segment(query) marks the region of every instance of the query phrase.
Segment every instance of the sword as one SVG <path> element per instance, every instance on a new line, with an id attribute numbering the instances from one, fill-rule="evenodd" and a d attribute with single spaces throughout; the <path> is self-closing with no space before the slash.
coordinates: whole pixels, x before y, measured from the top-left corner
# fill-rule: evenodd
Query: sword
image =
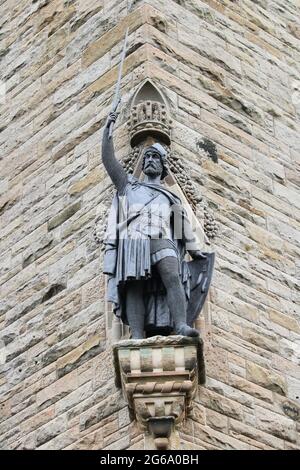
<path id="1" fill-rule="evenodd" d="M 129 28 L 127 28 L 125 36 L 123 48 L 119 67 L 118 79 L 117 82 L 114 98 L 112 106 L 112 112 L 116 112 L 118 107 L 121 100 L 120 89 L 122 74 L 123 65 L 126 53 L 127 42 L 128 36 L 128 32 Z M 113 130 L 114 124 L 114 122 L 111 122 L 109 128 L 109 138 L 111 138 Z"/>

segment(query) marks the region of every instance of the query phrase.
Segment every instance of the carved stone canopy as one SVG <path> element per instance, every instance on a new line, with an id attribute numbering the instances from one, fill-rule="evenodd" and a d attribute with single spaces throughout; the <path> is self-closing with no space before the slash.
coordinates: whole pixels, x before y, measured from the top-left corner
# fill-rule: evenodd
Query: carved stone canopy
<path id="1" fill-rule="evenodd" d="M 130 143 L 133 148 L 151 136 L 154 139 L 169 146 L 171 142 L 171 122 L 167 102 L 163 95 L 153 83 L 148 79 L 137 91 L 133 99 L 130 112 L 130 118 L 128 124 L 130 135 Z"/>
<path id="2" fill-rule="evenodd" d="M 132 147 L 137 145 L 150 135 L 155 139 L 164 143 L 170 146 L 171 140 L 170 136 L 171 134 L 171 120 L 168 116 L 166 105 L 158 101 L 152 101 L 148 100 L 135 105 L 132 109 L 130 119 L 128 125 L 130 132 L 130 142 Z"/>
<path id="3" fill-rule="evenodd" d="M 197 389 L 197 384 L 205 382 L 205 375 L 203 353 L 203 344 L 201 339 L 179 336 L 156 336 L 147 339 L 137 340 L 127 340 L 116 343 L 113 348 L 116 377 L 116 385 L 122 388 L 129 407 L 132 419 L 136 419 L 145 434 L 148 448 L 165 449 L 178 447 L 178 431 L 183 421 L 192 411 L 192 399 Z"/>

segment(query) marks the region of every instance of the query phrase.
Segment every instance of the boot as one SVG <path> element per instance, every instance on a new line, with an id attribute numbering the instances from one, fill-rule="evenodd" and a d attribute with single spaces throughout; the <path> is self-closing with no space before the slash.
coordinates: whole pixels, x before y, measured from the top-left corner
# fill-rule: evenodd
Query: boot
<path id="1" fill-rule="evenodd" d="M 199 332 L 195 329 L 190 327 L 186 324 L 184 323 L 180 323 L 175 329 L 176 334 L 179 335 L 193 337 L 195 337 L 199 336 Z"/>

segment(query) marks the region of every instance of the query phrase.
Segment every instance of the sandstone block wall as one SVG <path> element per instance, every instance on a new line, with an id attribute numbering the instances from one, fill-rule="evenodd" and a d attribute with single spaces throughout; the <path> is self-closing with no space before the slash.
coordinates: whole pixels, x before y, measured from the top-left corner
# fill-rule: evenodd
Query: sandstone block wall
<path id="1" fill-rule="evenodd" d="M 193 418 L 188 419 L 181 435 L 182 448 L 207 449 L 300 449 L 300 393 L 299 232 L 300 205 L 299 186 L 300 46 L 300 0 L 166 0 L 133 1 L 99 0 L 3 0 L 0 5 L 0 389 L 0 446 L 4 449 L 108 449 L 143 448 L 143 437 L 131 421 L 121 392 L 115 388 L 105 315 L 104 280 L 101 270 L 102 252 L 92 236 L 95 219 L 104 212 L 113 189 L 100 163 L 100 145 L 103 125 L 112 100 L 125 28 L 129 26 L 129 48 L 122 81 L 123 105 L 115 135 L 117 154 L 121 159 L 130 151 L 124 109 L 143 79 L 151 78 L 169 99 L 173 121 L 172 148 L 182 159 L 220 226 L 215 245 L 217 262 L 204 330 L 207 382 L 197 393 Z M 219 162 L 213 162 L 203 138 L 215 143 Z"/>

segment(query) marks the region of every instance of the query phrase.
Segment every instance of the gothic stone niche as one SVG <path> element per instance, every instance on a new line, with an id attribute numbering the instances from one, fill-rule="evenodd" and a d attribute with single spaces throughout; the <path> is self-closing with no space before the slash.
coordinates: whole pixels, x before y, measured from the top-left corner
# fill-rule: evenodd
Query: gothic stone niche
<path id="1" fill-rule="evenodd" d="M 130 118 L 127 124 L 129 129 L 131 146 L 134 147 L 145 140 L 149 135 L 156 140 L 169 146 L 171 142 L 171 129 L 172 121 L 169 117 L 169 112 L 166 100 L 164 98 L 155 86 L 148 80 L 137 92 L 133 100 L 131 109 Z"/>
<path id="2" fill-rule="evenodd" d="M 203 354 L 203 344 L 201 339 L 178 336 L 171 336 L 165 337 L 158 336 L 142 340 L 123 340 L 113 346 L 117 387 L 122 387 L 124 396 L 128 403 L 132 419 L 136 418 L 139 425 L 145 434 L 145 444 L 148 449 L 162 449 L 179 448 L 179 438 L 178 431 L 184 419 L 189 416 L 192 410 L 192 398 L 196 392 L 198 383 L 203 384 L 205 380 L 205 370 Z"/>
<path id="3" fill-rule="evenodd" d="M 129 325 L 132 339 L 115 343 L 114 354 L 117 385 L 122 388 L 132 415 L 145 431 L 147 448 L 179 448 L 178 429 L 192 407 L 192 399 L 198 384 L 204 382 L 204 363 L 202 351 L 203 344 L 198 331 L 194 326 L 208 292 L 214 263 L 214 253 L 202 253 L 201 248 L 205 234 L 196 217 L 198 198 L 193 184 L 179 159 L 170 153 L 171 127 L 167 102 L 152 83 L 146 82 L 134 96 L 128 125 L 133 152 L 124 159 L 123 168 L 115 157 L 112 136 L 108 133 L 116 118 L 114 112 L 109 115 L 103 135 L 102 150 L 103 163 L 117 190 L 109 216 L 107 235 L 105 239 L 104 273 L 108 275 L 107 298 L 113 304 L 114 312 L 123 325 Z M 175 236 L 175 225 L 180 220 L 183 226 L 181 236 Z M 158 213 L 162 206 L 166 207 L 168 216 Z M 200 228 L 200 235 L 194 230 L 195 226 Z M 192 261 L 184 257 L 188 253 Z M 171 218 L 169 211 L 175 211 Z"/>

